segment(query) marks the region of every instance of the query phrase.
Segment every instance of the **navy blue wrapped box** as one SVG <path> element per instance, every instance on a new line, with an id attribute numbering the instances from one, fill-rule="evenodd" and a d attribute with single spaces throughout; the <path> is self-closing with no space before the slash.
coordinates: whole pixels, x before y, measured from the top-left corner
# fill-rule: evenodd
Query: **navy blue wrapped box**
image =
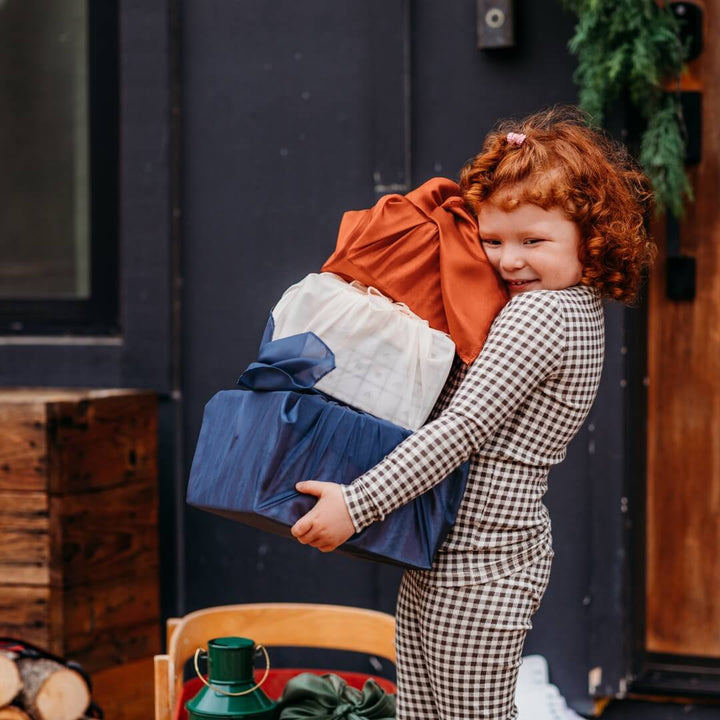
<path id="1" fill-rule="evenodd" d="M 318 392 L 299 392 L 292 390 L 230 390 L 217 393 L 207 404 L 192 466 L 187 496 L 188 504 L 263 530 L 291 538 L 290 527 L 317 502 L 314 497 L 300 494 L 293 488 L 298 481 L 311 479 L 348 484 L 378 462 L 408 435 L 410 431 L 337 402 Z M 462 497 L 467 476 L 467 465 L 463 465 L 429 491 L 353 537 L 338 550 L 349 555 L 414 568 L 427 569 L 452 524 Z"/>

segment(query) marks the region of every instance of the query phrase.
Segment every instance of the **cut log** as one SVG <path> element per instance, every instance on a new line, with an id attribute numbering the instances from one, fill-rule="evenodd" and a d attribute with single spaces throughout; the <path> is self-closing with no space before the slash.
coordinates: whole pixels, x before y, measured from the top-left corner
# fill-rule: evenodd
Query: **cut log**
<path id="1" fill-rule="evenodd" d="M 24 658 L 17 662 L 24 686 L 21 692 L 22 705 L 35 720 L 77 720 L 82 717 L 91 700 L 89 690 L 85 681 L 79 673 L 55 661 L 43 658 L 38 659 Z"/>
<path id="2" fill-rule="evenodd" d="M 23 685 L 18 668 L 15 661 L 17 655 L 12 652 L 0 650 L 0 707 L 7 705 L 18 695 Z"/>
<path id="3" fill-rule="evenodd" d="M 33 720 L 30 716 L 20 708 L 16 706 L 9 705 L 5 707 L 0 708 L 0 720 Z"/>

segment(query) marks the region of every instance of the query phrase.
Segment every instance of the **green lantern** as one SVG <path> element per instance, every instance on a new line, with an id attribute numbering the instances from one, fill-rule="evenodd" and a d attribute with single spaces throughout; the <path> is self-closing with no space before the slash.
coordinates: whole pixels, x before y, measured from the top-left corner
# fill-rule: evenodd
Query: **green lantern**
<path id="1" fill-rule="evenodd" d="M 216 720 L 234 718 L 246 720 L 276 720 L 278 713 L 277 703 L 269 698 L 260 688 L 267 677 L 269 670 L 269 660 L 266 649 L 261 645 L 256 646 L 252 639 L 237 637 L 223 637 L 210 640 L 208 644 L 208 680 L 202 676 L 198 667 L 198 658 L 203 649 L 199 647 L 195 654 L 195 670 L 205 685 L 196 696 L 185 704 L 188 714 L 188 720 Z M 255 683 L 253 675 L 254 658 L 258 650 L 262 650 L 266 660 L 266 671 L 260 682 Z"/>

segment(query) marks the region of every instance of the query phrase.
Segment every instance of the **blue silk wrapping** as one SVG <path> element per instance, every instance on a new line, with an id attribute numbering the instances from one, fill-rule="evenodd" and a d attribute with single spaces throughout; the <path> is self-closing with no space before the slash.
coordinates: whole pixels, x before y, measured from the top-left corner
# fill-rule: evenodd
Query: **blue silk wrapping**
<path id="1" fill-rule="evenodd" d="M 308 332 L 272 341 L 275 322 L 271 313 L 261 341 L 257 362 L 251 363 L 238 380 L 238 384 L 253 390 L 296 390 L 301 391 L 311 389 L 318 380 L 335 368 L 335 358 L 333 352 L 315 333 Z"/>
<path id="2" fill-rule="evenodd" d="M 207 403 L 191 471 L 187 497 L 188 504 L 290 538 L 290 527 L 316 503 L 314 497 L 298 493 L 293 487 L 301 480 L 311 479 L 348 484 L 379 461 L 412 432 L 337 402 L 317 391 L 302 391 L 311 380 L 333 369 L 332 353 L 316 336 L 308 333 L 262 344 L 259 361 L 250 366 L 238 383 L 263 390 L 228 390 L 219 392 Z M 346 554 L 407 567 L 427 569 L 454 520 L 467 481 L 466 463 L 429 491 L 354 536 L 339 549 Z"/>

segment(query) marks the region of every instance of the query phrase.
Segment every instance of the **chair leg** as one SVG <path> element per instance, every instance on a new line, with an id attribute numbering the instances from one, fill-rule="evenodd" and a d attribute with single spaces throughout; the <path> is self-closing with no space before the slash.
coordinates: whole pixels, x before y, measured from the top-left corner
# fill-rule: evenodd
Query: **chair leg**
<path id="1" fill-rule="evenodd" d="M 169 655 L 156 655 L 154 658 L 154 677 L 155 699 L 155 720 L 172 720 L 172 681 L 171 664 Z"/>

